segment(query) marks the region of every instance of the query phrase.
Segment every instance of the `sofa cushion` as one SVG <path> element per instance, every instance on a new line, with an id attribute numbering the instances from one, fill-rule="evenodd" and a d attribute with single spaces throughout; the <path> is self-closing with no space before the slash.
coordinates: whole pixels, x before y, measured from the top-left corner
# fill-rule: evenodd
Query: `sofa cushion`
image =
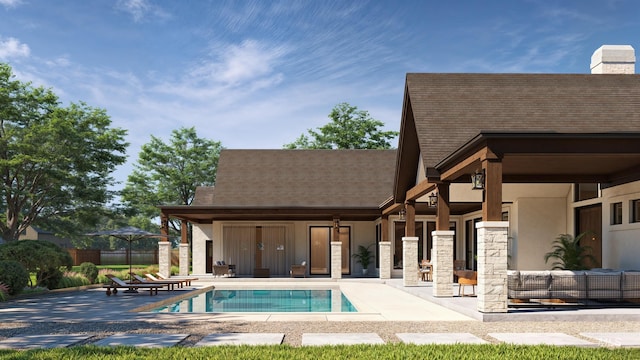
<path id="1" fill-rule="evenodd" d="M 552 298 L 565 299 L 583 299 L 587 297 L 586 275 L 584 271 L 559 270 L 555 270 L 551 272 L 550 294 Z"/>
<path id="2" fill-rule="evenodd" d="M 640 271 L 625 271 L 623 275 L 622 284 L 622 288 L 623 292 L 622 296 L 626 299 L 640 299 Z"/>

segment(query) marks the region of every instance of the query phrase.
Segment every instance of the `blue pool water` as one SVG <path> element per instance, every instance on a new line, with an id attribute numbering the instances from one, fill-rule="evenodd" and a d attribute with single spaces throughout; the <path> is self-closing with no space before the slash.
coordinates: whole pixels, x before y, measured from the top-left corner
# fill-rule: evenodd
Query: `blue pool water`
<path id="1" fill-rule="evenodd" d="M 189 313 L 208 312 L 329 312 L 357 312 L 357 310 L 345 296 L 337 289 L 330 290 L 212 290 L 151 311 L 156 312 L 185 312 Z"/>

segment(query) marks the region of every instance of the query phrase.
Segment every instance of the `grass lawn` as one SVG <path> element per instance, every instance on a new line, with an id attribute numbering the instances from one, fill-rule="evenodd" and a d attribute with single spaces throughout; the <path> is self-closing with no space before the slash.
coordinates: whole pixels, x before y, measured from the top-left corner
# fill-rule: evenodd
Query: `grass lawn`
<path id="1" fill-rule="evenodd" d="M 314 360 L 329 359 L 361 359 L 365 360 L 382 359 L 514 359 L 522 360 L 529 359 L 587 359 L 591 360 L 604 359 L 640 359 L 640 349 L 619 349 L 541 346 L 494 345 L 425 345 L 389 344 L 387 345 L 369 345 L 306 347 L 291 347 L 286 345 L 272 346 L 229 346 L 194 348 L 177 347 L 158 349 L 140 349 L 128 347 L 104 347 L 84 346 L 61 349 L 18 351 L 0 350 L 0 358 L 5 359 L 164 359 L 280 359 L 310 359 Z"/>

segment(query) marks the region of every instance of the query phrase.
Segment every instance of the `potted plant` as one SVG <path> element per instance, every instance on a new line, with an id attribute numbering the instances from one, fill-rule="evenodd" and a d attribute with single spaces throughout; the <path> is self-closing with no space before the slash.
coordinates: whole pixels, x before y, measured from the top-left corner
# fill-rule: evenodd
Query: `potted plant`
<path id="1" fill-rule="evenodd" d="M 362 274 L 367 275 L 369 265 L 373 257 L 373 252 L 369 248 L 375 244 L 371 244 L 367 246 L 359 245 L 356 253 L 352 255 L 356 262 L 357 263 L 361 264 L 362 268 Z"/>
<path id="2" fill-rule="evenodd" d="M 596 264 L 597 261 L 591 253 L 591 248 L 588 246 L 582 246 L 579 241 L 588 233 L 585 232 L 578 235 L 574 238 L 569 234 L 560 234 L 553 243 L 552 251 L 545 254 L 545 262 L 547 262 L 551 259 L 555 259 L 558 261 L 553 262 L 553 269 L 570 270 L 582 270 L 589 269 L 587 263 Z"/>

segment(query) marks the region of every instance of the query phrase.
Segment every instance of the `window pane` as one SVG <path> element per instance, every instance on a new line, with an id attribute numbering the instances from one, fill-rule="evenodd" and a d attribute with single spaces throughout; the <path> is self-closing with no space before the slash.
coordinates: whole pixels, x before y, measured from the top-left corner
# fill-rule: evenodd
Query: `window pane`
<path id="1" fill-rule="evenodd" d="M 622 224 L 622 204 L 623 203 L 620 202 L 611 204 L 611 224 L 613 225 L 618 224 Z"/>
<path id="2" fill-rule="evenodd" d="M 631 205 L 632 216 L 631 219 L 632 222 L 640 222 L 640 200 L 632 200 Z"/>

